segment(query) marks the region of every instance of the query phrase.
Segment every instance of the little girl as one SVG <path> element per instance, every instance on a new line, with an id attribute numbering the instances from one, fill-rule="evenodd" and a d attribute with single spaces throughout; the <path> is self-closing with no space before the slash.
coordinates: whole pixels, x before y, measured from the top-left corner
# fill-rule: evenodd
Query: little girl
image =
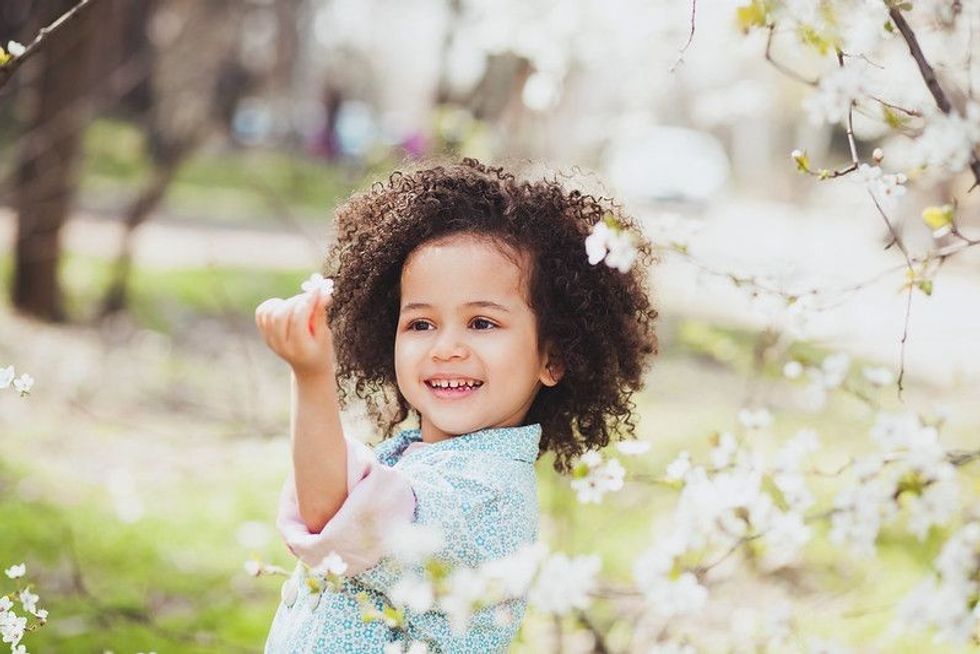
<path id="1" fill-rule="evenodd" d="M 503 171 L 466 158 L 461 164 L 397 174 L 352 198 L 337 211 L 338 238 L 323 267 L 333 281 L 288 299 L 270 298 L 256 309 L 256 322 L 268 346 L 292 367 L 292 471 L 283 488 L 277 524 L 290 550 L 301 560 L 284 589 L 266 645 L 266 652 L 388 653 L 421 641 L 433 653 L 504 652 L 516 634 L 526 606 L 523 596 L 480 609 L 460 632 L 438 608 L 406 613 L 397 629 L 384 620 L 364 620 L 364 611 L 384 612 L 399 574 L 389 555 L 390 534 L 406 523 L 436 527 L 444 538 L 436 557 L 450 567 L 473 566 L 505 556 L 536 540 L 538 516 L 534 463 L 544 452 L 553 452 L 555 469 L 565 473 L 579 454 L 608 445 L 612 435 L 633 436 L 632 398 L 657 347 L 654 325 L 657 315 L 645 288 L 652 247 L 613 201 L 565 190 L 557 180 L 521 181 Z M 627 273 L 589 262 L 584 242 L 598 223 L 618 225 L 634 234 L 639 257 Z M 373 449 L 344 435 L 339 414 L 352 395 L 366 401 L 369 413 L 387 438 Z M 410 416 L 418 427 L 396 430 Z"/>

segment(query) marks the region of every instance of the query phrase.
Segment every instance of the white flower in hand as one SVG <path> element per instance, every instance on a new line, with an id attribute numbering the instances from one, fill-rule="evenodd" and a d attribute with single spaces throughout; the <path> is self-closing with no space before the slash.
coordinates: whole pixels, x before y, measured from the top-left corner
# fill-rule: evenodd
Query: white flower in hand
<path id="1" fill-rule="evenodd" d="M 309 293 L 317 290 L 321 290 L 326 294 L 332 293 L 334 287 L 334 283 L 333 279 L 325 278 L 319 273 L 313 273 L 309 278 L 301 284 L 302 291 Z"/>

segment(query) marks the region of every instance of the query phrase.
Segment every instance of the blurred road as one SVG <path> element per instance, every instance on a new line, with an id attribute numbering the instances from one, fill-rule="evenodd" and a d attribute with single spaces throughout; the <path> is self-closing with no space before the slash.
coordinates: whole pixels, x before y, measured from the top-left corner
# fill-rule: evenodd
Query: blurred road
<path id="1" fill-rule="evenodd" d="M 882 250 L 884 229 L 861 201 L 818 210 L 784 204 L 742 202 L 712 206 L 700 232 L 689 241 L 692 261 L 672 254 L 654 271 L 653 282 L 663 314 L 694 317 L 759 329 L 773 323 L 795 330 L 799 337 L 870 359 L 897 372 L 907 296 L 900 290 L 905 278 L 901 256 L 896 249 Z M 958 255 L 938 273 L 931 298 L 917 291 L 913 296 L 906 359 L 906 376 L 945 387 L 980 382 L 980 246 Z M 326 244 L 308 235 L 154 220 L 141 227 L 135 239 L 135 258 L 139 265 L 157 268 L 216 265 L 267 268 L 317 268 Z M 723 275 L 703 270 L 766 275 L 782 288 L 841 288 L 890 272 L 855 293 L 819 296 L 816 311 L 806 313 L 802 323 L 773 296 L 751 297 L 750 288 L 738 288 Z M 119 246 L 120 223 L 80 213 L 64 228 L 63 242 L 69 251 L 101 257 L 113 256 Z M 14 236 L 13 213 L 0 207 L 0 248 L 10 253 Z M 904 238 L 912 251 L 924 250 L 932 241 L 924 226 L 920 233 L 910 228 Z M 650 236 L 659 241 L 656 213 L 644 222 Z"/>

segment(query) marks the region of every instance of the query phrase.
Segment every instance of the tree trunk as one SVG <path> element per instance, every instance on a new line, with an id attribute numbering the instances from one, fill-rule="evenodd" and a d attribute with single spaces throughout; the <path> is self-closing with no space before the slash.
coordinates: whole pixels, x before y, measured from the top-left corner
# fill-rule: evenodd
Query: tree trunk
<path id="1" fill-rule="evenodd" d="M 24 91 L 33 94 L 31 111 L 25 126 L 27 132 L 19 155 L 14 202 L 17 213 L 17 229 L 12 300 L 16 310 L 47 321 L 64 321 L 66 317 L 58 274 L 60 254 L 60 232 L 71 206 L 77 181 L 76 176 L 83 129 L 88 113 L 87 103 L 93 47 L 93 29 L 96 24 L 99 4 L 80 14 L 71 29 L 53 34 L 35 60 L 26 63 L 24 73 L 33 73 L 32 79 L 26 80 Z M 50 22 L 73 7 L 75 2 L 68 0 L 46 0 L 37 7 L 38 28 Z"/>

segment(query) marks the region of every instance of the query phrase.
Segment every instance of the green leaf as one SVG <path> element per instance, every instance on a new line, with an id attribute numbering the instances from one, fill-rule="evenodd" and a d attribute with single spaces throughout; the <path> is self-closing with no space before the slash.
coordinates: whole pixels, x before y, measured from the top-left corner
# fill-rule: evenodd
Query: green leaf
<path id="1" fill-rule="evenodd" d="M 818 31 L 810 25 L 801 25 L 798 31 L 799 37 L 802 43 L 807 46 L 814 48 L 821 55 L 827 55 L 835 46 L 834 41 Z"/>
<path id="2" fill-rule="evenodd" d="M 775 504 L 780 510 L 785 511 L 789 510 L 790 506 L 783 493 L 776 483 L 771 475 L 768 474 L 762 477 L 762 489 L 768 493 L 772 498 Z"/>
<path id="3" fill-rule="evenodd" d="M 882 117 L 886 124 L 893 129 L 900 129 L 905 127 L 908 122 L 908 117 L 898 112 L 887 106 L 882 105 Z"/>
<path id="4" fill-rule="evenodd" d="M 930 206 L 925 208 L 922 212 L 922 218 L 926 225 L 935 232 L 948 226 L 953 223 L 954 211 L 953 206 L 949 204 L 939 206 Z"/>
<path id="5" fill-rule="evenodd" d="M 933 289 L 933 281 L 928 279 L 922 279 L 924 280 L 919 280 L 916 284 L 921 291 L 928 296 L 931 296 Z"/>
<path id="6" fill-rule="evenodd" d="M 736 20 L 740 29 L 743 33 L 747 33 L 752 29 L 758 27 L 765 27 L 769 25 L 770 21 L 770 8 L 769 3 L 762 0 L 752 0 L 749 4 L 736 8 Z"/>

